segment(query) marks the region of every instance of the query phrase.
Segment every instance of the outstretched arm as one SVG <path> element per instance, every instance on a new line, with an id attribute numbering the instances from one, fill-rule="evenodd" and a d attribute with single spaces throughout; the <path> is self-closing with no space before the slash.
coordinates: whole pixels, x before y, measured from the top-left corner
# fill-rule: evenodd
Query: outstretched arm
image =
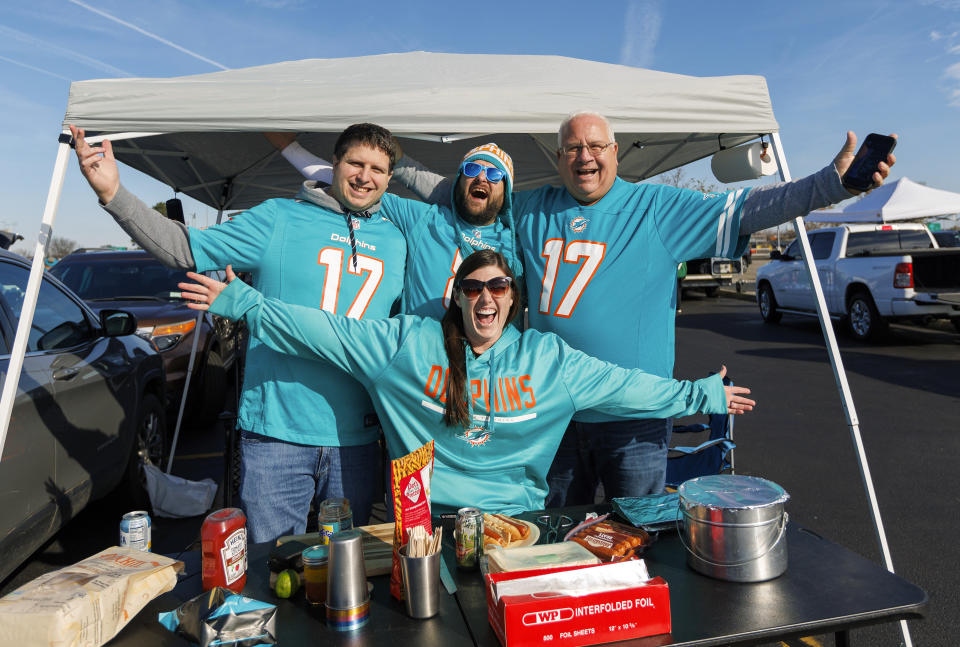
<path id="1" fill-rule="evenodd" d="M 267 347 L 278 352 L 299 357 L 326 361 L 348 372 L 363 382 L 381 373 L 399 349 L 402 336 L 402 322 L 398 319 L 359 320 L 337 315 L 320 309 L 289 304 L 273 299 L 264 298 L 258 291 L 237 280 L 231 266 L 227 265 L 227 284 L 193 272 L 187 274 L 194 283 L 184 282 L 178 284 L 184 297 L 193 303 L 188 304 L 192 309 L 205 310 L 233 319 L 245 318 L 250 334 Z"/>
<path id="2" fill-rule="evenodd" d="M 752 188 L 744 203 L 739 232 L 743 236 L 804 216 L 816 209 L 840 202 L 860 193 L 854 190 L 847 190 L 841 183 L 841 178 L 848 169 L 855 155 L 857 140 L 855 133 L 848 131 L 844 145 L 831 163 L 816 173 L 798 180 Z M 890 154 L 885 162 L 881 161 L 873 175 L 874 188 L 882 185 L 896 161 L 895 155 Z"/>
<path id="3" fill-rule="evenodd" d="M 104 139 L 99 146 L 91 146 L 85 139 L 85 131 L 70 124 L 70 129 L 75 141 L 75 148 L 81 172 L 98 197 L 101 204 L 127 234 L 145 250 L 169 267 L 180 269 L 194 269 L 196 265 L 190 246 L 188 228 L 183 224 L 169 219 L 149 207 L 120 184 L 118 166 L 114 156 L 111 141 Z"/>
<path id="4" fill-rule="evenodd" d="M 297 142 L 295 133 L 264 132 L 264 135 L 272 145 L 280 151 L 282 156 L 308 180 L 314 180 L 329 185 L 333 180 L 333 166 L 327 161 L 309 151 Z"/>

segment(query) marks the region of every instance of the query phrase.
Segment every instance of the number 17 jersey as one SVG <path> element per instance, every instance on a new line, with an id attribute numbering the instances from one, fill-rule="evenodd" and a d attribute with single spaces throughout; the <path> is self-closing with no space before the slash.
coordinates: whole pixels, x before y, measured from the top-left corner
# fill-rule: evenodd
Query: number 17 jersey
<path id="1" fill-rule="evenodd" d="M 674 358 L 674 327 L 677 265 L 682 261 L 705 257 L 738 257 L 750 238 L 739 236 L 740 213 L 748 190 L 709 194 L 657 184 L 632 184 L 618 178 L 605 196 L 591 206 L 580 205 L 564 187 L 547 186 L 531 191 L 514 193 L 514 212 L 525 264 L 530 326 L 558 334 L 570 345 L 598 358 L 629 368 L 638 368 L 663 377 L 672 377 Z M 575 418 L 588 421 L 613 420 L 611 416 L 589 412 Z"/>

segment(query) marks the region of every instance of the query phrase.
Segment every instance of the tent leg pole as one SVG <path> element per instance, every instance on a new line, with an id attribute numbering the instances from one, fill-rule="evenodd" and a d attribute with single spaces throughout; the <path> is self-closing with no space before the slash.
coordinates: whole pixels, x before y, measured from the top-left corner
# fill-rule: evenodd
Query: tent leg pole
<path id="1" fill-rule="evenodd" d="M 170 473 L 175 455 L 185 407 L 188 396 L 193 374 L 201 328 L 203 321 L 203 312 L 198 312 L 193 332 L 193 336 L 190 356 L 180 404 L 173 438 L 166 468 L 166 474 Z"/>
<path id="2" fill-rule="evenodd" d="M 798 217 L 792 222 L 801 248 L 805 266 L 815 294 L 818 316 L 827 347 L 834 375 L 842 400 L 843 409 L 857 454 L 862 480 L 869 500 L 872 517 L 885 566 L 889 572 L 894 573 L 892 560 L 860 431 L 855 407 L 824 296 L 821 283 L 815 265 L 802 217 Z M 790 176 L 778 132 L 771 135 L 774 152 L 779 166 L 781 179 L 789 182 Z M 900 625 L 906 647 L 913 647 L 906 621 L 901 620 Z"/>
<path id="3" fill-rule="evenodd" d="M 28 339 L 34 316 L 36 304 L 44 273 L 46 248 L 51 237 L 61 194 L 70 150 L 69 135 L 61 135 L 53 173 L 51 179 L 33 259 L 23 303 L 0 400 L 0 456 L 2 456 L 23 364 Z"/>

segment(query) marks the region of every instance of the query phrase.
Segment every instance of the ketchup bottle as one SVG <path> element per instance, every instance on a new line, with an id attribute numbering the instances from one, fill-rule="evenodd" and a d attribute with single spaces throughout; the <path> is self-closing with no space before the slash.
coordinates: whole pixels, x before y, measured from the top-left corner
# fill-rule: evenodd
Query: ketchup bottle
<path id="1" fill-rule="evenodd" d="M 225 508 L 212 513 L 205 518 L 201 530 L 202 570 L 202 587 L 205 591 L 217 586 L 224 587 L 236 593 L 241 593 L 246 583 L 247 555 L 246 518 L 242 510 L 235 508 Z"/>

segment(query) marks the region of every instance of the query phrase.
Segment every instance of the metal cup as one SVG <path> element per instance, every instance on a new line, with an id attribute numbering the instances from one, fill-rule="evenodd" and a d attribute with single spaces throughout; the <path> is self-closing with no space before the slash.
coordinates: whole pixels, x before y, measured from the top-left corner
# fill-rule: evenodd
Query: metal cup
<path id="1" fill-rule="evenodd" d="M 402 580 L 405 592 L 405 602 L 408 615 L 413 618 L 422 619 L 429 618 L 437 614 L 439 606 L 439 575 L 441 551 L 424 557 L 409 557 L 406 553 L 408 546 L 403 546 L 399 552 L 401 562 Z"/>
<path id="2" fill-rule="evenodd" d="M 353 609 L 366 603 L 369 599 L 363 558 L 361 532 L 355 529 L 340 532 L 332 536 L 329 544 L 327 606 L 336 609 Z"/>

